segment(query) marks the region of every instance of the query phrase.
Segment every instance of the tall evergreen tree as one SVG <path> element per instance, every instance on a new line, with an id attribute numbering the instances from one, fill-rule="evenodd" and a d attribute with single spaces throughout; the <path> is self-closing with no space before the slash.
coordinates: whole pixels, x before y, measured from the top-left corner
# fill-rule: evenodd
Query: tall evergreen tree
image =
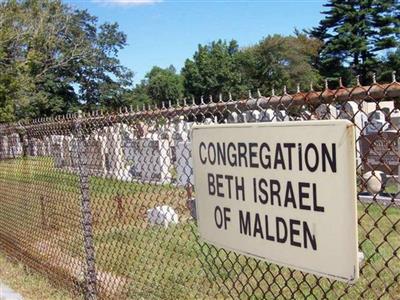
<path id="1" fill-rule="evenodd" d="M 350 66 L 352 72 L 361 75 L 362 80 L 366 80 L 368 73 L 374 70 L 382 52 L 397 46 L 400 32 L 400 9 L 398 0 L 330 0 L 324 6 L 328 9 L 322 13 L 327 16 L 321 20 L 319 26 L 310 31 L 311 36 L 321 39 L 325 45 L 321 48 L 319 64 L 322 74 L 326 76 L 343 76 L 346 72 L 346 68 Z"/>

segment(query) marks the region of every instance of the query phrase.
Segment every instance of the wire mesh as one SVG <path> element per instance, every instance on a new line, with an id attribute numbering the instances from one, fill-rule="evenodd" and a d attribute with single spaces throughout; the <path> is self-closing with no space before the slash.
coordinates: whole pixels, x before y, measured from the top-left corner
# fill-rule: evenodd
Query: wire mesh
<path id="1" fill-rule="evenodd" d="M 284 90 L 282 95 L 263 96 L 258 93 L 243 100 L 201 99 L 199 103 L 183 101 L 174 106 L 163 103 L 160 107 L 137 109 L 124 109 L 115 114 L 97 112 L 42 119 L 28 123 L 4 124 L 0 127 L 0 249 L 9 256 L 46 275 L 56 284 L 68 289 L 74 296 L 89 299 L 200 299 L 210 298 L 265 299 L 336 299 L 340 298 L 387 299 L 400 299 L 400 212 L 399 177 L 400 85 L 394 77 L 392 83 L 348 88 L 341 85 L 333 91 L 327 87 L 321 92 L 312 91 L 289 94 Z M 193 178 L 190 132 L 193 124 L 256 122 L 275 122 L 314 119 L 349 119 L 356 125 L 359 250 L 361 259 L 360 278 L 356 284 L 350 285 L 247 257 L 204 243 L 199 237 L 195 217 L 196 191 Z"/>

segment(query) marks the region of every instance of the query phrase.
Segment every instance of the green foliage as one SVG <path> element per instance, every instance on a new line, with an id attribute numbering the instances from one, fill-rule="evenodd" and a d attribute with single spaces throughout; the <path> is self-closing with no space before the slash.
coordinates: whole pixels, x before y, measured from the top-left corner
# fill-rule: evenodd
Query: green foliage
<path id="1" fill-rule="evenodd" d="M 397 76 L 400 74 L 400 48 L 397 48 L 397 50 L 392 52 L 389 52 L 380 65 L 379 74 L 378 80 L 381 82 L 391 82 L 392 80 L 392 71 L 396 72 Z"/>
<path id="2" fill-rule="evenodd" d="M 200 45 L 192 60 L 187 60 L 182 71 L 184 78 L 186 92 L 198 98 L 202 95 L 210 95 L 216 98 L 219 93 L 231 93 L 235 97 L 241 97 L 246 96 L 248 90 L 254 90 L 259 89 L 266 94 L 270 93 L 272 88 L 287 85 L 289 89 L 294 90 L 297 83 L 308 87 L 312 81 L 315 85 L 321 80 L 318 71 L 314 66 L 320 45 L 319 40 L 308 38 L 302 33 L 295 36 L 285 36 L 276 35 L 267 37 L 254 46 L 240 49 L 234 40 L 229 43 L 217 41 L 205 46 Z"/>
<path id="3" fill-rule="evenodd" d="M 299 34 L 295 36 L 287 36 L 275 35 L 266 37 L 260 42 L 254 46 L 241 51 L 238 65 L 240 66 L 241 71 L 246 87 L 252 90 L 258 89 L 265 94 L 270 94 L 272 88 L 286 85 L 289 91 L 296 91 L 296 85 L 299 84 L 304 89 L 308 89 L 311 83 L 317 85 L 320 81 L 320 77 L 315 65 L 319 49 L 321 45 L 318 40 L 309 38 L 303 34 Z"/>
<path id="4" fill-rule="evenodd" d="M 304 91 L 312 82 L 317 89 L 322 77 L 342 77 L 345 84 L 349 84 L 357 73 L 361 75 L 361 81 L 365 83 L 371 72 L 378 72 L 378 80 L 391 81 L 391 70 L 399 70 L 400 3 L 396 0 L 329 0 L 326 5 L 325 18 L 312 30 L 303 34 L 298 31 L 292 36 L 270 35 L 251 47 L 241 48 L 235 40 L 229 42 L 218 40 L 206 45 L 200 45 L 191 59 L 187 59 L 180 75 L 172 65 L 165 69 L 155 66 L 135 88 L 131 89 L 133 73 L 119 63 L 118 53 L 126 44 L 126 36 L 115 23 L 98 24 L 97 19 L 85 10 L 76 10 L 58 0 L 0 0 L 0 123 L 55 115 L 82 110 L 109 109 L 114 110 L 122 106 L 150 104 L 159 104 L 164 101 L 173 103 L 184 97 L 205 97 L 205 102 L 211 95 L 215 100 L 221 94 L 231 94 L 235 98 L 247 97 L 248 90 L 259 90 L 264 94 L 269 94 L 274 87 L 279 89 L 286 85 L 289 92 L 294 92 L 298 82 Z"/>
<path id="5" fill-rule="evenodd" d="M 156 103 L 160 103 L 164 101 L 175 103 L 175 102 L 183 97 L 183 81 L 181 76 L 177 74 L 175 69 L 172 65 L 168 68 L 164 69 L 157 67 L 153 67 L 151 71 L 146 76 L 148 83 L 148 94 Z"/>
<path id="6" fill-rule="evenodd" d="M 198 49 L 194 55 L 192 60 L 186 60 L 182 73 L 184 80 L 185 92 L 189 95 L 199 98 L 203 95 L 209 95 L 217 98 L 220 93 L 234 93 L 240 91 L 241 80 L 241 76 L 236 64 L 236 55 L 239 51 L 237 42 L 233 40 L 228 43 L 219 40 L 207 45 L 199 45 Z"/>
<path id="7" fill-rule="evenodd" d="M 149 73 L 146 74 L 145 79 L 141 81 L 141 83 L 136 85 L 135 89 L 130 93 L 130 97 L 137 105 L 149 103 L 160 105 L 163 102 L 167 102 L 176 103 L 176 101 L 182 98 L 184 93 L 183 80 L 182 76 L 176 73 L 175 69 L 172 65 L 164 69 L 154 66 Z"/>
<path id="8" fill-rule="evenodd" d="M 327 16 L 321 20 L 319 26 L 310 31 L 311 36 L 320 39 L 324 44 L 321 50 L 320 69 L 322 74 L 326 76 L 349 76 L 348 69 L 349 65 L 352 72 L 361 75 L 361 79 L 365 81 L 370 72 L 376 70 L 379 60 L 379 55 L 383 50 L 387 50 L 397 46 L 400 32 L 400 8 L 398 0 L 329 0 L 327 4 L 323 5 L 329 10 L 322 12 Z"/>
<path id="9" fill-rule="evenodd" d="M 0 2 L 0 121 L 4 122 L 14 119 L 23 119 L 54 115 L 74 111 L 81 107 L 85 109 L 92 109 L 102 107 L 115 107 L 123 103 L 123 95 L 126 88 L 131 83 L 132 73 L 120 64 L 116 53 L 126 45 L 126 36 L 118 30 L 118 24 L 107 24 L 97 25 L 97 19 L 86 12 L 81 10 L 74 10 L 70 7 L 57 0 L 33 0 L 13 1 Z"/>

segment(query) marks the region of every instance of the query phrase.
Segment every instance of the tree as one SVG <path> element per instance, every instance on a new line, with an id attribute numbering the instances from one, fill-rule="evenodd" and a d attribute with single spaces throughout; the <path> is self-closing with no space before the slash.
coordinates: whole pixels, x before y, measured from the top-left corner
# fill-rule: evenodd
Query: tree
<path id="1" fill-rule="evenodd" d="M 182 70 L 182 75 L 184 78 L 184 85 L 187 95 L 193 96 L 198 99 L 202 96 L 209 96 L 217 97 L 221 93 L 238 93 L 241 85 L 241 77 L 236 65 L 235 58 L 238 51 L 239 51 L 237 42 L 233 40 L 228 43 L 219 40 L 207 45 L 199 45 L 192 59 L 187 59 Z"/>
<path id="2" fill-rule="evenodd" d="M 310 31 L 311 36 L 322 40 L 324 43 L 320 53 L 320 69 L 322 74 L 326 76 L 339 75 L 345 75 L 347 66 L 350 66 L 354 73 L 361 75 L 361 80 L 365 81 L 370 72 L 376 68 L 379 54 L 387 50 L 397 46 L 400 32 L 400 10 L 398 0 L 331 0 L 324 6 L 329 9 L 323 12 L 326 16 L 319 25 Z"/>
<path id="3" fill-rule="evenodd" d="M 287 84 L 288 90 L 295 91 L 296 83 L 309 87 L 311 83 L 318 84 L 320 77 L 316 68 L 315 64 L 320 46 L 320 42 L 303 34 L 287 37 L 276 35 L 267 37 L 254 46 L 240 49 L 236 42 L 232 41 L 228 44 L 221 41 L 214 42 L 205 46 L 200 45 L 192 60 L 187 60 L 182 71 L 184 78 L 186 92 L 197 97 L 210 95 L 216 97 L 221 93 L 230 93 L 235 97 L 246 97 L 249 90 L 254 91 L 258 89 L 265 94 L 270 94 L 273 87 L 280 88 Z"/>
<path id="4" fill-rule="evenodd" d="M 102 107 L 114 107 L 120 104 L 123 100 L 124 90 L 131 84 L 132 73 L 121 65 L 117 57 L 118 51 L 126 45 L 126 36 L 118 30 L 118 24 L 103 24 L 98 26 L 96 18 L 81 10 L 75 10 L 57 0 L 33 0 L 13 1 L 0 2 L 0 112 L 1 121 L 10 121 L 10 112 L 14 119 L 42 117 L 74 111 L 81 107 L 85 109 L 92 109 Z"/>
<path id="5" fill-rule="evenodd" d="M 245 86 L 252 90 L 259 89 L 265 94 L 270 94 L 273 87 L 278 88 L 282 88 L 285 84 L 290 91 L 296 91 L 296 84 L 308 89 L 311 83 L 317 85 L 320 81 L 320 77 L 315 65 L 319 49 L 321 45 L 318 40 L 309 38 L 303 34 L 298 34 L 295 36 L 284 36 L 278 35 L 268 36 L 254 46 L 248 48 L 241 51 L 237 59 L 242 78 Z"/>
<path id="6" fill-rule="evenodd" d="M 130 98 L 134 105 L 151 104 L 155 104 L 159 105 L 163 102 L 171 102 L 173 105 L 178 100 L 182 99 L 184 94 L 183 81 L 182 75 L 176 74 L 176 70 L 172 65 L 165 69 L 155 66 L 146 74 L 145 79 L 141 81 L 141 83 L 136 85 L 132 92 L 128 93 Z"/>
<path id="7" fill-rule="evenodd" d="M 148 94 L 153 101 L 158 104 L 164 101 L 174 103 L 176 103 L 177 100 L 182 99 L 184 92 L 183 84 L 183 80 L 181 76 L 177 74 L 175 69 L 172 65 L 168 68 L 164 69 L 157 67 L 153 67 L 152 69 L 146 76 L 148 88 Z"/>
<path id="8" fill-rule="evenodd" d="M 391 82 L 392 80 L 392 71 L 396 72 L 397 76 L 397 79 L 400 74 L 400 48 L 397 48 L 397 50 L 392 52 L 389 52 L 383 60 L 379 67 L 380 67 L 378 74 L 379 74 L 378 80 L 381 82 Z"/>

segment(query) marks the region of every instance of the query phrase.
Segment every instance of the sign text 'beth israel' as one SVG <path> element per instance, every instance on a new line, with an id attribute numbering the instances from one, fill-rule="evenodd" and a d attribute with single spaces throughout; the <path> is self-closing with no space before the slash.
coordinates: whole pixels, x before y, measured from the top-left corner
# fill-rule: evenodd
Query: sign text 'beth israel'
<path id="1" fill-rule="evenodd" d="M 193 143 L 196 202 L 200 235 L 207 242 L 244 254 L 319 275 L 350 282 L 355 281 L 358 277 L 355 154 L 355 140 L 353 124 L 345 120 L 325 121 L 239 124 L 231 125 L 197 126 L 193 128 Z"/>

